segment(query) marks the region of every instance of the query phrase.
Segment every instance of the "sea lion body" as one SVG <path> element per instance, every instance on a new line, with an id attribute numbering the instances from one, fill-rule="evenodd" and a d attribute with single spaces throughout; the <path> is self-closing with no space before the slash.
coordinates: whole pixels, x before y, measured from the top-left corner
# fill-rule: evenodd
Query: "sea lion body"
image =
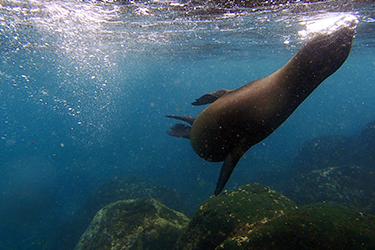
<path id="1" fill-rule="evenodd" d="M 213 102 L 194 119 L 175 116 L 168 116 L 173 118 L 185 121 L 191 124 L 191 128 L 185 125 L 177 124 L 168 134 L 174 136 L 189 138 L 193 148 L 200 157 L 206 160 L 215 162 L 224 161 L 215 192 L 215 195 L 219 194 L 223 189 L 239 159 L 250 147 L 263 140 L 281 125 L 322 81 L 332 74 L 344 63 L 350 52 L 354 31 L 351 26 L 345 26 L 329 34 L 318 34 L 308 41 L 287 64 L 270 76 L 253 81 L 234 91 L 220 90 L 201 97 L 193 105 L 201 105 Z"/>

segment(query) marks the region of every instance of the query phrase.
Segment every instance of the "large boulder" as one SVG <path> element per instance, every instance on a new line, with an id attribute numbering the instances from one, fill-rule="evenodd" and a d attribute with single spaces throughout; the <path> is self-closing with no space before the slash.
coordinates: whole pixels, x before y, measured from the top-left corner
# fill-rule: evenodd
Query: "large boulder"
<path id="1" fill-rule="evenodd" d="M 79 250 L 112 249 L 110 250 L 131 249 L 156 249 L 165 250 L 172 249 L 178 237 L 188 223 L 188 218 L 181 213 L 168 208 L 153 198 L 148 199 L 122 200 L 110 204 L 98 211 L 90 225 L 80 239 L 75 249 Z"/>
<path id="2" fill-rule="evenodd" d="M 292 165 L 289 178 L 278 183 L 278 190 L 283 190 L 283 194 L 295 201 L 299 205 L 304 205 L 319 202 L 331 202 L 365 212 L 375 214 L 375 187 L 373 184 L 373 180 L 375 173 L 375 163 L 374 159 L 375 147 L 375 119 L 363 127 L 357 136 L 321 136 L 307 141 L 299 150 Z"/>
<path id="3" fill-rule="evenodd" d="M 375 119 L 373 119 L 373 120 L 369 122 L 361 129 L 360 138 L 361 138 L 363 143 L 366 144 L 366 148 L 367 147 L 373 151 L 375 151 Z"/>
<path id="4" fill-rule="evenodd" d="M 356 137 L 346 136 L 321 136 L 312 139 L 304 143 L 302 147 L 299 149 L 292 165 L 292 169 L 294 174 L 307 173 L 313 170 L 324 169 L 328 167 L 341 166 L 351 164 L 358 164 L 361 160 L 359 152 L 363 151 L 363 147 Z"/>
<path id="5" fill-rule="evenodd" d="M 215 249 L 259 249 L 263 250 L 270 249 L 274 250 L 305 249 L 338 250 L 347 249 L 375 249 L 375 216 L 370 215 L 330 204 L 314 204 L 302 207 L 296 210 L 290 210 L 284 215 L 257 226 L 250 230 L 242 232 L 227 240 Z"/>
<path id="6" fill-rule="evenodd" d="M 176 191 L 163 185 L 152 183 L 150 182 L 135 176 L 117 176 L 112 179 L 101 186 L 90 195 L 86 200 L 82 208 L 82 213 L 90 216 L 90 221 L 98 210 L 110 203 L 120 200 L 152 197 L 169 207 L 175 210 L 183 212 L 187 214 L 191 213 L 191 211 L 184 201 Z"/>
<path id="7" fill-rule="evenodd" d="M 360 133 L 359 140 L 361 144 L 364 148 L 361 152 L 361 159 L 364 165 L 370 166 L 374 168 L 375 168 L 375 119 L 374 119 L 368 123 L 362 128 Z"/>
<path id="8" fill-rule="evenodd" d="M 324 202 L 332 202 L 353 209 L 370 213 L 375 215 L 375 188 L 374 184 L 375 173 L 372 168 L 361 166 L 335 166 L 322 169 L 313 170 L 307 173 L 299 174 L 290 179 L 288 183 L 288 186 L 283 193 L 294 201 L 299 205 L 306 205 L 311 203 Z"/>
<path id="9" fill-rule="evenodd" d="M 89 195 L 77 212 L 75 217 L 68 221 L 60 227 L 57 233 L 53 236 L 48 244 L 48 249 L 54 250 L 67 249 L 73 249 L 77 243 L 80 237 L 85 231 L 95 215 L 100 209 L 109 204 L 121 200 L 147 198 L 151 197 L 159 201 L 168 207 L 186 214 L 192 214 L 191 209 L 185 204 L 183 199 L 176 193 L 176 191 L 165 186 L 149 182 L 135 176 L 131 175 L 129 176 L 119 176 L 112 179 L 105 183 Z"/>
<path id="10" fill-rule="evenodd" d="M 177 242 L 176 249 L 213 249 L 218 246 L 224 241 L 242 231 L 246 231 L 250 230 L 258 224 L 263 224 L 277 217 L 284 215 L 287 211 L 295 209 L 295 203 L 279 193 L 265 186 L 258 184 L 250 184 L 241 187 L 229 193 L 225 192 L 215 197 L 211 197 L 199 207 L 189 224 L 185 232 Z"/>
<path id="11" fill-rule="evenodd" d="M 298 151 L 291 168 L 292 172 L 296 174 L 308 173 L 313 170 L 324 169 L 331 167 L 342 166 L 357 165 L 369 167 L 375 169 L 375 119 L 365 125 L 356 136 L 329 135 L 321 136 L 308 140 Z"/>

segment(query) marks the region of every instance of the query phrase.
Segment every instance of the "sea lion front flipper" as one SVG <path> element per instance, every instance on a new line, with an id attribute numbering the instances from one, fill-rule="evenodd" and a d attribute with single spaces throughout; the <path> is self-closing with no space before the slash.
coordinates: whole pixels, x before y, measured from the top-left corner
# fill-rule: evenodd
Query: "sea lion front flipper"
<path id="1" fill-rule="evenodd" d="M 232 92 L 232 90 L 221 89 L 204 95 L 196 100 L 196 101 L 191 104 L 196 106 L 200 105 L 203 105 L 212 103 L 224 95 L 228 93 Z"/>
<path id="2" fill-rule="evenodd" d="M 231 175 L 231 174 L 239 160 L 242 157 L 243 153 L 239 153 L 235 151 L 231 151 L 227 156 L 222 167 L 215 191 L 214 190 L 214 195 L 217 196 L 223 190 Z"/>

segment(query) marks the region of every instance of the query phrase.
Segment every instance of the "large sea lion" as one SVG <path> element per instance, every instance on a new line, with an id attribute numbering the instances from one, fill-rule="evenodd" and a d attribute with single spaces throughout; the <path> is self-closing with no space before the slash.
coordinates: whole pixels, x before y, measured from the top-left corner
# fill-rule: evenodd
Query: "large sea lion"
<path id="1" fill-rule="evenodd" d="M 350 52 L 356 23 L 354 21 L 346 25 L 342 25 L 330 33 L 319 33 L 312 37 L 285 66 L 267 77 L 253 81 L 234 91 L 222 89 L 205 95 L 195 101 L 193 105 L 211 104 L 195 118 L 178 116 L 166 116 L 190 123 L 191 127 L 183 124 L 176 124 L 167 133 L 172 136 L 189 138 L 193 148 L 198 155 L 205 160 L 215 162 L 224 161 L 214 194 L 217 195 L 222 191 L 241 156 L 251 147 L 266 138 L 282 124 L 319 84 L 336 71 L 344 63 Z"/>

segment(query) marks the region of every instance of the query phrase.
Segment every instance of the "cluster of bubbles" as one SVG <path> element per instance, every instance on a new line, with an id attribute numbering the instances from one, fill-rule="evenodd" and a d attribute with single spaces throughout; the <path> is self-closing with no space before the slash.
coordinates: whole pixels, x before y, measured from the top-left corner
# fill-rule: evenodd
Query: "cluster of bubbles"
<path id="1" fill-rule="evenodd" d="M 8 84 L 11 89 L 24 93 L 28 100 L 48 107 L 57 112 L 74 118 L 75 124 L 87 130 L 92 127 L 99 131 L 109 127 L 116 112 L 116 99 L 120 91 L 134 91 L 132 86 L 127 85 L 126 79 L 133 74 L 132 70 L 152 57 L 175 56 L 183 57 L 190 54 L 208 54 L 212 56 L 229 52 L 234 48 L 240 51 L 252 51 L 251 46 L 283 44 L 292 48 L 315 32 L 336 22 L 337 26 L 357 20 L 355 16 L 339 16 L 335 14 L 316 15 L 307 19 L 303 15 L 264 8 L 233 9 L 217 8 L 211 4 L 201 2 L 151 1 L 142 2 L 128 1 L 33 1 L 7 0 L 0 3 L 0 46 L 4 52 L 0 59 L 4 66 L 0 71 L 0 79 Z M 122 92 L 121 97 L 126 97 L 127 93 Z"/>

